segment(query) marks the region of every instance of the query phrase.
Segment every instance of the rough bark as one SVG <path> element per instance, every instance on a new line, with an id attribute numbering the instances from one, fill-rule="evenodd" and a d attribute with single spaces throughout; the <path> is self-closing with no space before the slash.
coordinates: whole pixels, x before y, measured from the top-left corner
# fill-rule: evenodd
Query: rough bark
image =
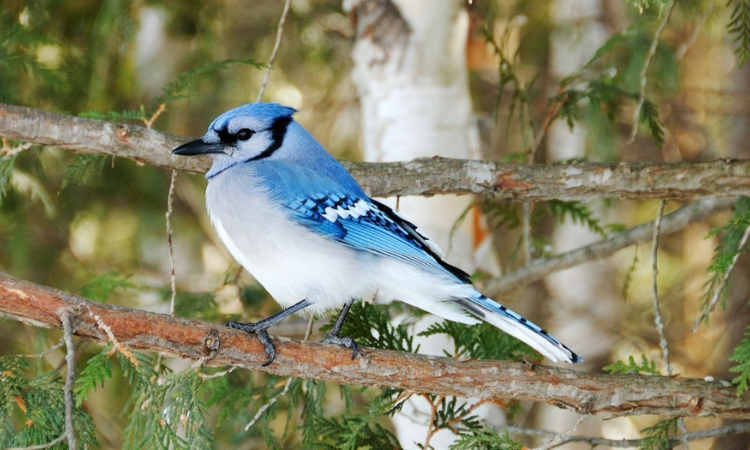
<path id="1" fill-rule="evenodd" d="M 696 417 L 721 415 L 726 418 L 750 418 L 750 392 L 738 397 L 732 385 L 716 381 L 648 376 L 593 374 L 523 362 L 468 361 L 365 348 L 355 360 L 351 360 L 351 351 L 334 345 L 276 338 L 277 356 L 275 362 L 266 368 L 261 366 L 265 358 L 263 347 L 254 336 L 215 324 L 92 302 L 71 294 L 25 281 L 0 273 L 0 313 L 35 326 L 61 328 L 61 315 L 68 310 L 77 336 L 107 342 L 109 332 L 120 343 L 134 349 L 149 350 L 196 360 L 203 358 L 209 365 L 232 365 L 279 375 L 320 379 L 344 384 L 385 387 L 452 396 L 539 401 L 585 413 L 682 415 Z M 106 333 L 100 323 L 108 328 Z"/>
<path id="2" fill-rule="evenodd" d="M 476 194 L 520 201 L 567 200 L 590 200 L 601 198 L 647 199 L 652 198 L 683 199 L 687 198 L 750 195 L 750 160 L 725 160 L 690 163 L 629 163 L 558 165 L 523 165 L 441 158 L 429 158 L 405 162 L 379 163 L 344 163 L 354 176 L 374 197 L 450 194 Z M 209 160 L 171 156 L 171 150 L 189 139 L 147 129 L 136 125 L 110 122 L 64 115 L 30 108 L 0 104 L 0 137 L 89 153 L 100 153 L 123 157 L 154 166 L 202 174 L 209 168 Z"/>

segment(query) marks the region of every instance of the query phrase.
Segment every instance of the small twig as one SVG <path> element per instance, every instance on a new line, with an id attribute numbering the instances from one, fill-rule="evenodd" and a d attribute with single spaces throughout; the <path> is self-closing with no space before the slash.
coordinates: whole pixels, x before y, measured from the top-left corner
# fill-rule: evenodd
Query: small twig
<path id="1" fill-rule="evenodd" d="M 666 364 L 668 376 L 672 375 L 673 369 L 669 361 L 668 346 L 664 333 L 664 327 L 661 316 L 660 311 L 657 282 L 658 274 L 658 248 L 660 236 L 661 226 L 666 201 L 662 200 L 659 205 L 656 218 L 654 225 L 654 232 L 652 252 L 652 289 L 654 316 L 655 323 L 659 336 L 663 357 L 664 364 Z"/>
<path id="2" fill-rule="evenodd" d="M 668 377 L 673 375 L 673 368 L 669 360 L 668 343 L 664 334 L 664 327 L 660 312 L 659 298 L 658 293 L 658 248 L 661 229 L 661 223 L 663 218 L 666 200 L 662 200 L 659 205 L 654 227 L 654 235 L 652 251 L 652 290 L 653 298 L 654 320 L 659 335 L 660 345 L 663 355 L 663 361 L 667 368 Z M 687 429 L 682 418 L 680 416 L 677 421 L 680 431 L 683 435 L 687 433 Z M 685 440 L 683 444 L 686 448 L 690 448 Z"/>
<path id="3" fill-rule="evenodd" d="M 161 103 L 151 117 L 147 119 L 146 118 L 142 119 L 147 129 L 152 129 L 153 124 L 158 118 L 165 110 L 167 105 L 166 103 Z"/>
<path id="4" fill-rule="evenodd" d="M 67 438 L 67 434 L 65 432 L 57 438 L 45 444 L 42 444 L 24 447 L 15 447 L 4 449 L 7 450 L 43 450 L 55 446 L 63 441 Z"/>
<path id="5" fill-rule="evenodd" d="M 531 204 L 526 202 L 522 203 L 522 208 L 523 246 L 525 261 L 527 265 L 532 263 L 533 253 L 531 231 Z"/>
<path id="6" fill-rule="evenodd" d="M 653 237 L 653 221 L 632 228 L 595 243 L 549 258 L 539 259 L 516 270 L 486 283 L 483 288 L 488 295 L 496 295 L 513 290 L 528 283 L 542 278 L 551 273 L 569 268 L 587 261 L 597 260 L 610 256 L 620 249 L 636 244 L 649 242 Z M 664 216 L 661 231 L 664 234 L 676 232 L 692 223 L 705 219 L 719 212 L 729 209 L 736 203 L 736 199 L 706 199 L 684 207 Z"/>
<path id="7" fill-rule="evenodd" d="M 676 4 L 676 0 L 671 0 L 663 17 L 654 35 L 640 74 L 640 90 L 637 104 L 634 111 L 631 133 L 628 143 L 633 143 L 637 134 L 640 115 L 641 110 L 645 101 L 645 94 L 647 82 L 647 75 L 650 64 L 655 55 L 661 36 L 668 23 Z"/>
<path id="8" fill-rule="evenodd" d="M 76 439 L 73 420 L 74 420 L 74 405 L 73 390 L 75 379 L 75 347 L 73 341 L 73 330 L 71 314 L 72 308 L 66 308 L 62 313 L 60 317 L 62 323 L 66 348 L 66 358 L 67 370 L 64 387 L 65 417 L 65 435 L 68 442 L 69 450 L 76 450 Z"/>
<path id="9" fill-rule="evenodd" d="M 11 156 L 22 152 L 34 146 L 36 144 L 28 142 L 15 147 L 10 147 L 10 142 L 8 138 L 2 137 L 0 140 L 2 142 L 2 146 L 0 149 L 0 155 L 5 156 Z"/>
<path id="10" fill-rule="evenodd" d="M 248 431 L 257 421 L 266 410 L 274 404 L 282 397 L 288 393 L 293 377 L 289 377 L 286 382 L 283 390 L 278 394 L 272 398 L 258 410 L 251 421 L 245 426 L 244 431 Z M 313 316 L 310 316 L 307 331 L 304 337 L 304 340 L 308 340 L 312 332 Z"/>
<path id="11" fill-rule="evenodd" d="M 98 314 L 95 314 L 88 306 L 89 314 L 96 322 L 99 328 L 107 335 L 108 339 L 113 345 L 113 351 L 117 351 L 127 358 L 136 368 L 139 364 L 134 355 L 123 345 L 118 341 L 111 329 L 101 318 Z"/>
<path id="12" fill-rule="evenodd" d="M 280 46 L 285 21 L 290 8 L 291 0 L 286 0 L 284 6 L 278 25 L 275 43 L 267 65 L 267 69 L 265 73 L 256 99 L 256 103 L 261 101 L 264 92 L 269 79 L 271 70 Z"/>
<path id="13" fill-rule="evenodd" d="M 692 331 L 695 333 L 702 322 L 704 321 L 717 305 L 722 295 L 722 292 L 727 288 L 728 282 L 732 274 L 738 260 L 747 244 L 750 237 L 750 225 L 748 225 L 744 232 L 740 242 L 738 246 L 738 250 L 728 268 L 721 282 L 714 291 L 711 301 L 704 311 L 701 314 L 694 322 Z"/>
<path id="14" fill-rule="evenodd" d="M 718 428 L 697 431 L 669 438 L 670 442 L 676 444 L 683 442 L 687 442 L 713 438 L 730 436 L 742 434 L 750 432 L 750 422 L 745 423 L 735 424 Z M 585 442 L 593 446 L 606 446 L 614 448 L 634 448 L 639 446 L 643 443 L 644 439 L 610 439 L 588 436 L 566 436 L 557 446 L 572 442 Z M 553 437 L 558 434 L 550 431 L 514 426 L 501 427 L 505 429 L 511 434 L 540 437 Z"/>
<path id="15" fill-rule="evenodd" d="M 237 369 L 237 366 L 233 366 L 229 368 L 229 369 L 212 374 L 207 374 L 200 372 L 198 373 L 200 377 L 204 380 L 207 380 L 222 377 L 231 373 L 236 369 Z"/>
<path id="16" fill-rule="evenodd" d="M 440 428 L 435 427 L 435 422 L 437 414 L 437 409 L 444 399 L 444 396 L 440 396 L 436 397 L 435 402 L 430 401 L 429 395 L 424 394 L 420 395 L 428 402 L 431 411 L 429 420 L 427 433 L 425 441 L 423 448 L 427 449 L 431 448 L 430 445 L 430 441 L 432 437 Z"/>
<path id="17" fill-rule="evenodd" d="M 42 358 L 50 354 L 56 350 L 60 348 L 65 344 L 64 337 L 63 337 L 53 346 L 41 353 L 35 354 L 23 354 L 13 355 L 14 357 L 25 358 Z"/>
<path id="18" fill-rule="evenodd" d="M 705 15 L 701 18 L 700 22 L 695 25 L 687 39 L 680 44 L 675 51 L 675 59 L 678 61 L 682 60 L 686 53 L 696 42 L 701 30 L 705 25 L 709 18 L 713 13 L 715 6 L 715 2 L 709 2 L 709 8 Z"/>
<path id="19" fill-rule="evenodd" d="M 543 442 L 541 446 L 534 450 L 547 450 L 551 449 L 560 445 L 564 442 L 564 439 L 569 437 L 581 424 L 589 415 L 583 414 L 585 415 L 581 415 L 574 425 L 563 432 L 549 437 Z"/>
<path id="20" fill-rule="evenodd" d="M 173 203 L 175 186 L 177 171 L 173 169 L 172 171 L 170 185 L 168 195 L 168 202 L 166 216 L 166 227 L 168 244 L 170 267 L 171 296 L 170 303 L 170 315 L 174 315 L 176 298 L 176 290 L 175 271 L 174 254 L 172 236 L 171 217 L 173 209 Z"/>

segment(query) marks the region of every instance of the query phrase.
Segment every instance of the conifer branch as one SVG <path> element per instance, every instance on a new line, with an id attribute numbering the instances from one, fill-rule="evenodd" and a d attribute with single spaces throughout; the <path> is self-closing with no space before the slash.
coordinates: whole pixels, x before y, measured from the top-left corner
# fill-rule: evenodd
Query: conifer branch
<path id="1" fill-rule="evenodd" d="M 574 410 L 582 414 L 607 413 L 614 415 L 633 414 L 651 414 L 698 417 L 720 415 L 727 418 L 750 418 L 750 391 L 738 396 L 733 386 L 705 380 L 649 376 L 594 374 L 524 362 L 482 361 L 461 361 L 456 359 L 364 348 L 356 359 L 352 360 L 350 351 L 339 346 L 279 338 L 275 339 L 277 354 L 275 362 L 267 367 L 260 366 L 266 359 L 263 346 L 254 336 L 215 324 L 98 303 L 61 291 L 22 280 L 0 273 L 0 314 L 40 327 L 61 327 L 61 313 L 71 307 L 89 310 L 92 314 L 81 314 L 73 318 L 76 335 L 105 342 L 111 340 L 94 317 L 104 321 L 117 340 L 130 348 L 146 350 L 197 360 L 213 354 L 207 364 L 236 366 L 278 375 L 319 379 L 349 385 L 377 386 L 439 395 L 509 400 L 513 399 L 543 402 Z"/>
<path id="2" fill-rule="evenodd" d="M 343 163 L 371 194 L 378 197 L 416 195 L 427 196 L 442 194 L 473 194 L 520 201 L 571 200 L 585 201 L 602 198 L 650 199 L 678 199 L 727 196 L 750 196 L 750 161 L 728 159 L 706 162 L 680 163 L 643 163 L 637 162 L 601 164 L 525 165 L 441 158 L 428 158 L 406 162 L 384 163 Z M 210 167 L 207 159 L 171 156 L 171 150 L 189 139 L 133 125 L 69 116 L 36 109 L 0 104 L 0 137 L 80 152 L 105 154 L 131 159 L 143 164 L 195 173 L 203 173 Z"/>
<path id="3" fill-rule="evenodd" d="M 626 247 L 647 242 L 653 238 L 653 231 L 655 223 L 652 221 L 629 229 L 592 244 L 564 253 L 552 257 L 536 260 L 531 263 L 488 282 L 483 287 L 486 294 L 491 295 L 496 295 L 507 292 L 534 281 L 538 280 L 551 273 L 569 268 L 585 262 L 602 259 L 610 256 L 619 250 Z M 730 209 L 735 203 L 735 199 L 725 198 L 705 199 L 679 209 L 664 216 L 661 230 L 661 234 L 669 234 L 677 231 L 692 223 L 706 219 L 722 211 Z"/>

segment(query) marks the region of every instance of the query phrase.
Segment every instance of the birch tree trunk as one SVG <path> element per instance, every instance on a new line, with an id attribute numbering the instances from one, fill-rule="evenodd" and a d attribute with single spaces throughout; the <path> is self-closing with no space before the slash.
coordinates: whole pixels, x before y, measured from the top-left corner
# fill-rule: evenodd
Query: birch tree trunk
<path id="1" fill-rule="evenodd" d="M 612 287 L 616 285 L 612 265 L 589 262 L 548 276 L 545 283 L 550 296 L 548 307 L 550 311 L 550 323 L 554 323 L 557 337 L 564 342 L 576 342 L 589 363 L 608 359 L 613 340 L 609 327 L 600 328 L 600 324 L 616 323 L 619 311 L 617 294 Z M 553 83 L 579 70 L 607 39 L 607 30 L 599 20 L 604 13 L 600 0 L 555 0 L 550 5 L 550 15 L 554 25 L 550 46 L 550 72 L 553 78 Z M 562 160 L 586 157 L 586 126 L 579 122 L 572 131 L 564 121 L 557 121 L 551 125 L 548 135 L 547 154 L 550 160 Z M 552 238 L 555 252 L 560 253 L 599 240 L 598 236 L 587 228 L 568 222 L 557 225 Z M 538 424 L 561 433 L 576 425 L 579 415 L 541 407 L 536 418 Z M 579 426 L 577 432 L 598 434 L 603 425 L 600 419 L 590 420 Z M 627 420 L 614 419 L 608 424 L 609 432 L 620 433 L 630 431 L 623 428 Z M 574 444 L 564 447 L 569 449 L 588 448 L 588 444 Z"/>
<path id="2" fill-rule="evenodd" d="M 478 158 L 480 154 L 478 129 L 473 117 L 468 85 L 465 52 L 469 20 L 460 0 L 362 0 L 347 3 L 353 14 L 357 35 L 353 56 L 355 64 L 353 76 L 360 97 L 363 119 L 364 160 L 376 162 L 405 160 L 436 155 L 455 158 Z M 473 202 L 471 197 L 442 196 L 433 198 L 390 199 L 391 206 L 397 206 L 404 216 L 411 219 L 446 251 L 449 262 L 470 271 L 474 268 L 472 220 L 464 220 L 449 242 L 451 227 Z M 415 442 L 426 443 L 430 410 L 426 402 L 416 401 L 404 408 L 404 414 L 395 417 L 394 421 L 399 439 L 406 448 L 417 448 Z M 419 342 L 424 353 L 440 354 L 451 345 L 446 337 L 436 336 Z M 440 431 L 428 442 L 436 448 L 446 448 L 455 438 L 450 432 Z M 417 324 L 417 331 L 425 328 L 437 319 L 429 317 Z"/>

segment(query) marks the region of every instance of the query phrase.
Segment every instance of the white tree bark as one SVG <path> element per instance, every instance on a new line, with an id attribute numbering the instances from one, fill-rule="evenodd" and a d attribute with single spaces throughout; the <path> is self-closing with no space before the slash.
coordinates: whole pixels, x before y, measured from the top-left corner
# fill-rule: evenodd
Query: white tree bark
<path id="1" fill-rule="evenodd" d="M 469 93 L 465 51 L 468 28 L 468 15 L 458 0 L 362 0 L 349 3 L 357 28 L 357 39 L 353 54 L 355 65 L 353 77 L 359 92 L 363 115 L 363 135 L 365 160 L 378 162 L 408 160 L 415 158 L 435 156 L 435 149 L 445 149 L 438 156 L 458 158 L 478 158 L 480 154 L 478 129 L 473 116 Z M 470 271 L 474 268 L 474 240 L 471 220 L 465 220 L 449 240 L 451 229 L 456 221 L 472 203 L 471 197 L 442 196 L 438 198 L 405 198 L 398 201 L 399 212 L 413 221 L 446 251 L 449 262 Z M 394 422 L 399 439 L 405 448 L 418 448 L 414 442 L 425 443 L 431 409 L 420 397 L 404 408 L 404 413 L 395 417 Z M 436 336 L 419 341 L 423 353 L 440 354 L 451 345 L 448 339 Z M 456 438 L 449 431 L 440 431 L 431 438 L 430 445 L 444 449 Z M 436 319 L 428 317 L 417 324 L 417 331 L 425 328 Z M 391 207 L 396 205 L 395 199 L 390 199 Z"/>

